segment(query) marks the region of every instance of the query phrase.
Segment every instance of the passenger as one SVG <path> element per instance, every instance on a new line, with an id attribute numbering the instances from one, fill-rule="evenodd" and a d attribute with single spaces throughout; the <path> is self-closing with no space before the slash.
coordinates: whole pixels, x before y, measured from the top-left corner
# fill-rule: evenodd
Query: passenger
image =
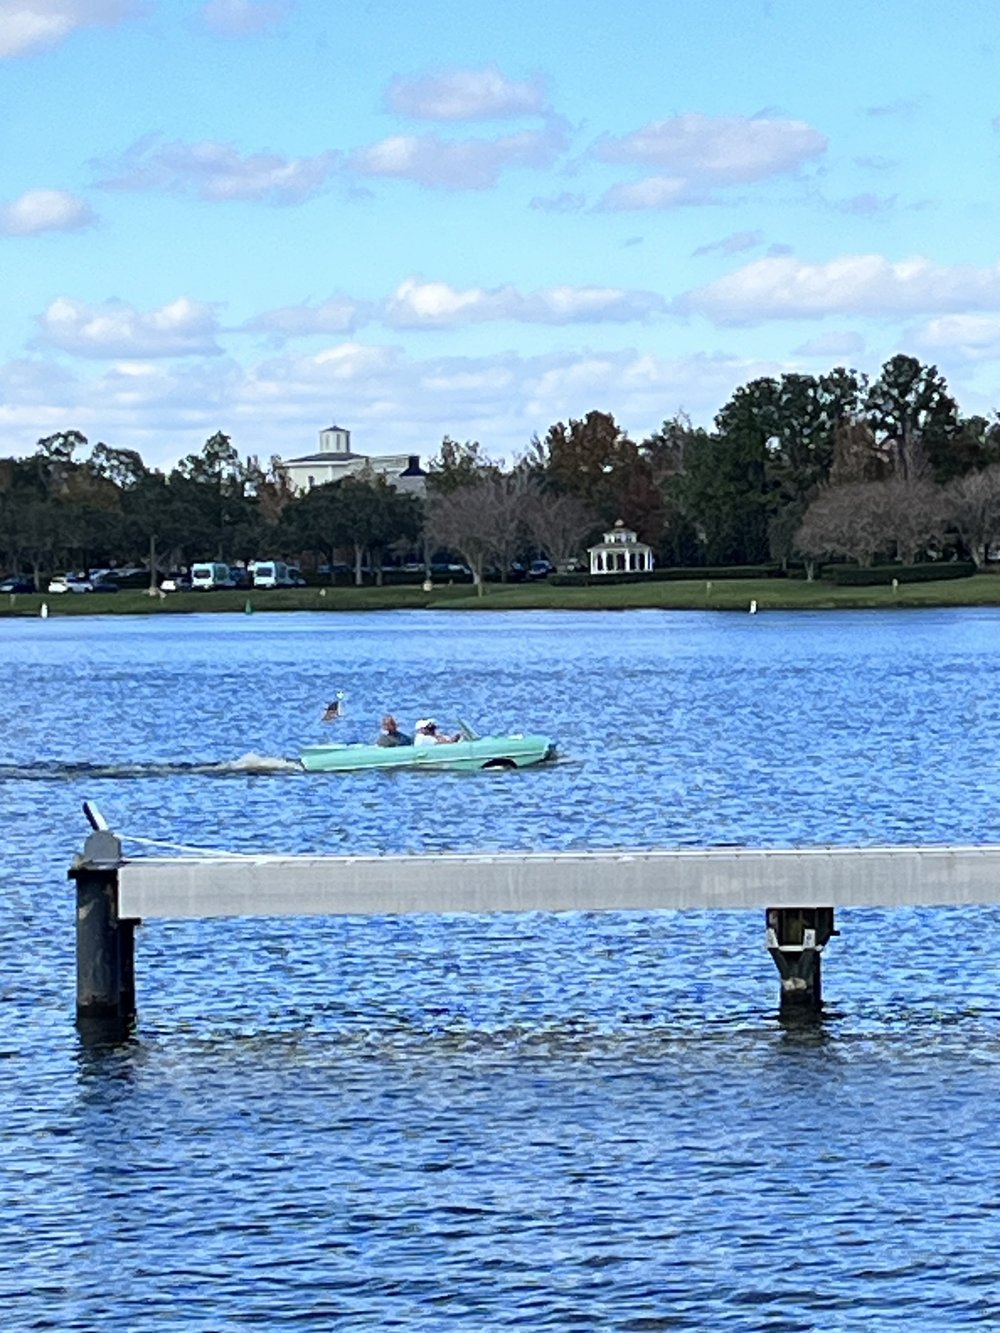
<path id="1" fill-rule="evenodd" d="M 382 747 L 408 746 L 414 744 L 410 737 L 401 732 L 394 716 L 388 714 L 383 717 L 381 730 L 375 744 Z"/>
<path id="2" fill-rule="evenodd" d="M 414 746 L 450 743 L 454 743 L 462 739 L 460 732 L 450 736 L 438 733 L 436 722 L 432 719 L 421 719 L 416 722 L 415 727 Z"/>

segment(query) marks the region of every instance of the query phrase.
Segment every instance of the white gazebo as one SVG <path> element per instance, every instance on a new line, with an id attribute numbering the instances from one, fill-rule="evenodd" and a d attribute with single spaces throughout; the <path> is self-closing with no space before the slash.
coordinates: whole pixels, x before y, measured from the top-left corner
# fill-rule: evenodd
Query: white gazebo
<path id="1" fill-rule="evenodd" d="M 619 519 L 612 530 L 604 534 L 602 542 L 588 548 L 591 575 L 608 575 L 622 573 L 650 573 L 654 566 L 652 548 L 646 544 L 638 541 L 636 532 L 625 527 L 623 521 Z"/>

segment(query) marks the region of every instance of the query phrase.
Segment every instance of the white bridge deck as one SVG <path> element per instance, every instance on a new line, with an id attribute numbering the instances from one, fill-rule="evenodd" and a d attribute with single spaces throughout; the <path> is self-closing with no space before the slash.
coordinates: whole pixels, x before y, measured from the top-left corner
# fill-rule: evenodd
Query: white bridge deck
<path id="1" fill-rule="evenodd" d="M 762 909 L 772 907 L 880 907 L 982 905 L 1000 902 L 1000 846 L 911 846 L 854 848 L 669 850 L 618 852 L 387 855 L 383 856 L 237 856 L 145 858 L 126 861 L 119 870 L 119 916 L 123 919 L 328 915 L 372 915 L 712 909 Z"/>

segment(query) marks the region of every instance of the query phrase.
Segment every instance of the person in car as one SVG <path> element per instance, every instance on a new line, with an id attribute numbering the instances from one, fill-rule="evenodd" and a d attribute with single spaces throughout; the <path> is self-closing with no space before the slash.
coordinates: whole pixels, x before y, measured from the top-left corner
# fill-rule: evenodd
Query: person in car
<path id="1" fill-rule="evenodd" d="M 461 732 L 450 736 L 439 733 L 434 719 L 421 719 L 416 722 L 415 727 L 414 745 L 417 746 L 458 742 L 461 738 Z"/>
<path id="2" fill-rule="evenodd" d="M 382 747 L 408 746 L 413 744 L 411 738 L 400 731 L 396 720 L 393 715 L 388 714 L 383 717 L 381 729 L 375 744 Z"/>

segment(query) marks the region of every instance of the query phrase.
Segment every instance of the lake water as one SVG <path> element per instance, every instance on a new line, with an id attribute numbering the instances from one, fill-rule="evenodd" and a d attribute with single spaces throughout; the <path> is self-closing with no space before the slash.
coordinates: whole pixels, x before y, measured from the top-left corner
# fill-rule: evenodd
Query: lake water
<path id="1" fill-rule="evenodd" d="M 101 1329 L 933 1330 L 1000 1326 L 1000 972 L 996 960 L 1000 909 L 840 913 L 823 971 L 828 1015 L 818 1027 L 783 1026 L 760 914 L 659 913 L 443 919 L 149 923 L 137 934 L 138 1024 L 134 1040 L 117 1048 L 84 1048 L 74 1030 L 73 890 L 65 874 L 86 833 L 80 802 L 92 798 L 135 855 L 155 844 L 248 851 L 397 851 L 1000 841 L 1000 611 L 899 613 L 408 613 L 0 620 L 4 713 L 0 744 L 0 1126 L 0 1304 L 5 1328 Z M 304 775 L 288 763 L 306 742 L 371 738 L 387 708 L 409 728 L 417 715 L 553 735 L 560 762 L 522 773 Z M 346 717 L 324 728 L 319 714 L 340 689 Z"/>

